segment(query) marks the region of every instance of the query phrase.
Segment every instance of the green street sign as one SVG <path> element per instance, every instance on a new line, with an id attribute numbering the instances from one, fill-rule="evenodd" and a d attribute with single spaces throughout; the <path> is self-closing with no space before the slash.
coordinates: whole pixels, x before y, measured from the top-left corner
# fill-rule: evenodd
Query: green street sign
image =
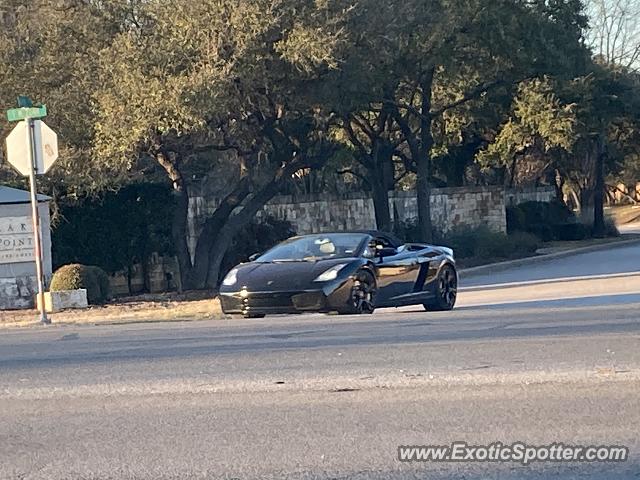
<path id="1" fill-rule="evenodd" d="M 33 107 L 33 103 L 31 99 L 29 97 L 25 96 L 18 96 L 17 103 L 18 101 L 18 107 L 23 108 L 29 108 Z"/>
<path id="2" fill-rule="evenodd" d="M 45 105 L 39 107 L 35 107 L 27 108 L 27 107 L 12 109 L 7 111 L 7 118 L 9 122 L 15 122 L 27 119 L 29 118 L 34 119 L 43 118 L 47 116 L 47 110 Z"/>

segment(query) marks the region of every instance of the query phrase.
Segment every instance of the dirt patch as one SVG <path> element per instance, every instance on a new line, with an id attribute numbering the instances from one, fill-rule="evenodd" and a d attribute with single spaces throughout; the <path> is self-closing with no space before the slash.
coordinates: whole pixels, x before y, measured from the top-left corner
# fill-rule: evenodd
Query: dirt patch
<path id="1" fill-rule="evenodd" d="M 218 319 L 224 316 L 217 298 L 212 298 L 212 293 L 200 292 L 177 294 L 144 295 L 133 297 L 121 298 L 102 306 L 95 306 L 82 310 L 70 310 L 48 315 L 53 323 L 60 324 L 105 324 L 168 321 L 188 321 Z M 38 314 L 36 310 L 21 310 L 17 311 L 0 311 L 0 326 L 24 326 L 32 324 L 38 324 Z"/>

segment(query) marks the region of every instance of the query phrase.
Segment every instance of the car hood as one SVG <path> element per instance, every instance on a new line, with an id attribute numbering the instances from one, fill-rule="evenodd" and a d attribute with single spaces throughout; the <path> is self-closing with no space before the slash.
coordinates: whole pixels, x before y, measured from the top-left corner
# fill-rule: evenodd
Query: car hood
<path id="1" fill-rule="evenodd" d="M 325 271 L 336 265 L 351 263 L 358 260 L 351 258 L 321 260 L 316 262 L 297 262 L 263 263 L 254 262 L 238 266 L 237 282 L 233 287 L 233 291 L 246 287 L 251 291 L 279 291 L 304 290 L 320 286 L 313 281 Z"/>

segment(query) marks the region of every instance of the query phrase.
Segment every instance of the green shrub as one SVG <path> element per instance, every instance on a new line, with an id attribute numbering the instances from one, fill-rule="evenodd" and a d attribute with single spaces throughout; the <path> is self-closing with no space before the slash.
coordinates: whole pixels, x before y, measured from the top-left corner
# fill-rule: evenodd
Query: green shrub
<path id="1" fill-rule="evenodd" d="M 247 225 L 235 236 L 233 241 L 226 253 L 221 266 L 221 279 L 236 265 L 242 262 L 246 262 L 251 255 L 258 253 L 264 252 L 282 241 L 294 236 L 296 232 L 291 223 L 285 220 L 280 220 L 272 216 L 265 216 L 265 217 L 254 221 Z"/>
<path id="2" fill-rule="evenodd" d="M 525 211 L 517 206 L 513 207 L 507 207 L 506 212 L 507 228 L 509 233 L 525 231 L 527 226 L 527 217 Z"/>
<path id="3" fill-rule="evenodd" d="M 91 304 L 101 304 L 107 301 L 110 297 L 109 277 L 103 270 L 98 267 L 75 264 L 71 264 L 62 267 L 55 272 L 51 281 L 50 290 L 55 291 L 86 289 L 88 302 Z"/>
<path id="4" fill-rule="evenodd" d="M 547 242 L 552 240 L 567 241 L 579 241 L 590 237 L 592 233 L 592 228 L 582 223 L 570 209 L 560 202 L 527 202 L 507 209 L 507 226 L 509 233 L 520 231 L 533 234 L 543 241 Z M 617 236 L 618 232 L 613 222 L 608 222 L 606 230 L 606 236 Z"/>
<path id="5" fill-rule="evenodd" d="M 553 229 L 551 225 L 539 223 L 540 224 L 531 224 L 525 229 L 519 231 L 524 232 L 532 234 L 544 242 L 548 242 L 555 239 L 555 234 Z M 518 231 L 514 231 L 516 232 L 511 232 L 512 234 L 518 232 Z"/>
<path id="6" fill-rule="evenodd" d="M 512 256 L 521 256 L 524 254 L 534 254 L 540 247 L 540 239 L 536 236 L 532 234 L 524 232 L 516 232 L 508 236 L 509 241 L 512 251 Z"/>
<path id="7" fill-rule="evenodd" d="M 577 241 L 587 239 L 590 235 L 590 229 L 583 224 L 578 222 L 579 223 L 570 223 L 554 225 L 553 228 L 554 239 L 562 241 Z"/>
<path id="8" fill-rule="evenodd" d="M 474 258 L 507 259 L 520 257 L 534 253 L 539 247 L 540 241 L 535 235 L 523 232 L 517 232 L 511 235 L 491 231 L 486 226 L 475 229 L 465 228 L 455 229 L 447 234 L 437 236 L 436 243 L 444 245 L 453 249 L 457 258 L 461 259 Z"/>
<path id="9" fill-rule="evenodd" d="M 527 202 L 520 204 L 516 207 L 523 212 L 525 219 L 525 225 L 542 223 L 551 225 L 571 222 L 575 220 L 575 214 L 565 204 L 556 200 L 551 202 Z"/>
<path id="10" fill-rule="evenodd" d="M 80 289 L 83 282 L 83 266 L 78 264 L 71 264 L 59 268 L 53 275 L 50 287 L 50 291 L 63 291 Z"/>
<path id="11" fill-rule="evenodd" d="M 171 229 L 175 200 L 169 186 L 143 183 L 126 186 L 116 192 L 106 192 L 99 197 L 63 198 L 59 206 L 61 221 L 56 223 L 52 232 L 52 259 L 54 268 L 69 264 L 96 265 L 111 274 L 121 271 L 131 270 L 134 265 L 147 262 L 153 253 L 163 256 L 170 256 L 174 253 Z"/>
<path id="12" fill-rule="evenodd" d="M 89 266 L 88 269 L 90 273 L 94 277 L 99 288 L 100 295 L 97 303 L 103 303 L 111 299 L 111 293 L 109 277 L 107 273 L 99 267 L 93 266 Z"/>
<path id="13" fill-rule="evenodd" d="M 558 201 L 550 202 L 527 202 L 511 207 L 507 207 L 507 229 L 509 233 L 520 231 L 533 233 L 539 236 L 542 240 L 547 241 L 554 239 L 549 237 L 549 231 L 541 225 L 543 225 L 551 227 L 576 222 L 575 214 L 564 204 Z"/>
<path id="14" fill-rule="evenodd" d="M 457 259 L 483 258 L 506 259 L 522 257 L 534 253 L 540 246 L 540 240 L 536 235 L 525 232 L 517 231 L 509 235 L 502 233 L 495 232 L 486 227 L 475 228 L 463 227 L 458 227 L 445 234 L 438 232 L 434 233 L 434 243 L 452 248 Z M 395 223 L 394 233 L 403 241 L 420 243 L 417 218 Z"/>

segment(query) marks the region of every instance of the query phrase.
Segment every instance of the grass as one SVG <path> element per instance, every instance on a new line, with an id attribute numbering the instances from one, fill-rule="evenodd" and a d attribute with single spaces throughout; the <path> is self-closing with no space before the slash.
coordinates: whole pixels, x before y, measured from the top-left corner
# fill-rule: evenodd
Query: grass
<path id="1" fill-rule="evenodd" d="M 69 310 L 57 313 L 49 314 L 52 323 L 73 325 L 88 324 L 108 324 L 154 322 L 167 321 L 192 321 L 224 318 L 218 299 L 212 299 L 210 294 L 196 292 L 182 295 L 174 294 L 144 295 L 135 297 L 121 298 L 102 306 L 93 306 L 85 310 Z M 38 324 L 38 314 L 36 310 L 21 310 L 17 311 L 0 311 L 0 327 L 16 327 L 34 325 Z"/>

